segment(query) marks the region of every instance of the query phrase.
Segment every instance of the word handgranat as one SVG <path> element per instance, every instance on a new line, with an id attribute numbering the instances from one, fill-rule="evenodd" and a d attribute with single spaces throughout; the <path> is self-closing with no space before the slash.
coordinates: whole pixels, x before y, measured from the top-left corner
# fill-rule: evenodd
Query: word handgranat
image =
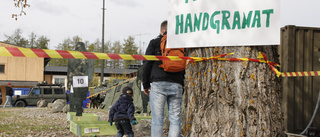
<path id="1" fill-rule="evenodd" d="M 274 12 L 274 9 L 268 9 L 260 11 L 262 10 L 249 11 L 247 14 L 243 11 L 241 16 L 239 11 L 235 11 L 233 14 L 233 18 L 231 18 L 231 12 L 227 10 L 217 11 L 213 12 L 210 16 L 210 14 L 206 12 L 201 12 L 197 14 L 192 15 L 191 13 L 186 14 L 186 17 L 184 14 L 178 15 L 176 16 L 176 20 L 175 35 L 177 35 L 185 33 L 190 33 L 198 31 L 205 31 L 209 29 L 209 27 L 212 29 L 216 29 L 216 33 L 219 34 L 220 30 L 224 30 L 226 29 L 228 30 L 252 28 L 258 28 L 262 27 L 263 19 L 267 20 L 266 21 L 264 25 L 267 29 L 270 25 L 270 22 L 271 16 Z M 217 20 L 214 18 L 220 18 L 221 20 L 217 19 Z"/>

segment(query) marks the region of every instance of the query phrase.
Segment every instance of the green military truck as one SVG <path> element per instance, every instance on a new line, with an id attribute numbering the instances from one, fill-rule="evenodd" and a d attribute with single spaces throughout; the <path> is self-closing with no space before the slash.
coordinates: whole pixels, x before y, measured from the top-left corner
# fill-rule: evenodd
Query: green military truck
<path id="1" fill-rule="evenodd" d="M 65 91 L 64 85 L 63 87 L 61 84 L 40 84 L 40 83 L 35 86 L 31 88 L 27 95 L 16 95 L 12 97 L 12 105 L 16 107 L 35 106 L 36 106 L 38 101 L 41 100 L 45 100 L 50 103 L 52 103 L 56 100 L 59 99 L 63 99 L 67 101 L 69 101 L 69 93 L 68 95 Z"/>
<path id="2" fill-rule="evenodd" d="M 1 88 L 0 91 L 0 106 L 2 103 L 2 97 Z"/>

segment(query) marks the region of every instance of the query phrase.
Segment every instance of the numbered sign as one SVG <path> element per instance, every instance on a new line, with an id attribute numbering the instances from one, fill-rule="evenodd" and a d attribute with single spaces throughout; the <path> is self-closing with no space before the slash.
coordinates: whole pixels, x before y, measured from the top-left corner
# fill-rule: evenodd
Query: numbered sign
<path id="1" fill-rule="evenodd" d="M 73 86 L 74 88 L 79 87 L 88 87 L 88 76 L 73 76 Z"/>

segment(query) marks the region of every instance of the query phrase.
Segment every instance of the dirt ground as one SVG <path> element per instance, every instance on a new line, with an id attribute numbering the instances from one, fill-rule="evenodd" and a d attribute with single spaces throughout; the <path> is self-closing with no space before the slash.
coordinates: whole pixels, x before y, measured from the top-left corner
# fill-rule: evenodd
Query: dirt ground
<path id="1" fill-rule="evenodd" d="M 67 119 L 67 113 L 50 113 L 48 108 L 38 108 L 34 107 L 18 108 L 4 108 L 0 107 L 0 137 L 14 136 L 37 137 L 41 136 L 42 137 L 76 137 L 76 135 L 71 132 L 69 127 L 71 123 Z M 107 110 L 95 109 L 84 109 L 84 113 L 93 113 L 100 116 L 99 120 L 107 121 L 108 117 L 108 113 Z M 140 137 L 139 133 L 135 133 L 135 137 Z M 113 137 L 111 136 L 99 136 L 102 137 Z M 148 135 L 142 135 L 145 136 L 150 136 Z"/>

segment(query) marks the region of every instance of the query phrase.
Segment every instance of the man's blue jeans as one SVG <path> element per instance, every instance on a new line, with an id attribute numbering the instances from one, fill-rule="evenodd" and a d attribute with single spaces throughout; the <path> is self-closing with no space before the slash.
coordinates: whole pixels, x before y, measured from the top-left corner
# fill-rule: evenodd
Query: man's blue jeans
<path id="1" fill-rule="evenodd" d="M 7 95 L 6 97 L 6 101 L 3 107 L 4 109 L 6 107 L 7 103 L 9 103 L 9 107 L 12 107 L 11 100 L 11 96 Z"/>
<path id="2" fill-rule="evenodd" d="M 179 137 L 181 132 L 181 124 L 180 115 L 181 111 L 182 93 L 183 89 L 182 85 L 177 83 L 171 82 L 161 81 L 163 82 L 153 82 L 151 86 L 150 99 L 150 103 L 152 116 L 151 135 L 153 137 L 163 137 L 163 127 L 164 111 L 165 103 L 169 104 L 168 105 L 169 119 L 170 120 L 169 137 Z"/>

